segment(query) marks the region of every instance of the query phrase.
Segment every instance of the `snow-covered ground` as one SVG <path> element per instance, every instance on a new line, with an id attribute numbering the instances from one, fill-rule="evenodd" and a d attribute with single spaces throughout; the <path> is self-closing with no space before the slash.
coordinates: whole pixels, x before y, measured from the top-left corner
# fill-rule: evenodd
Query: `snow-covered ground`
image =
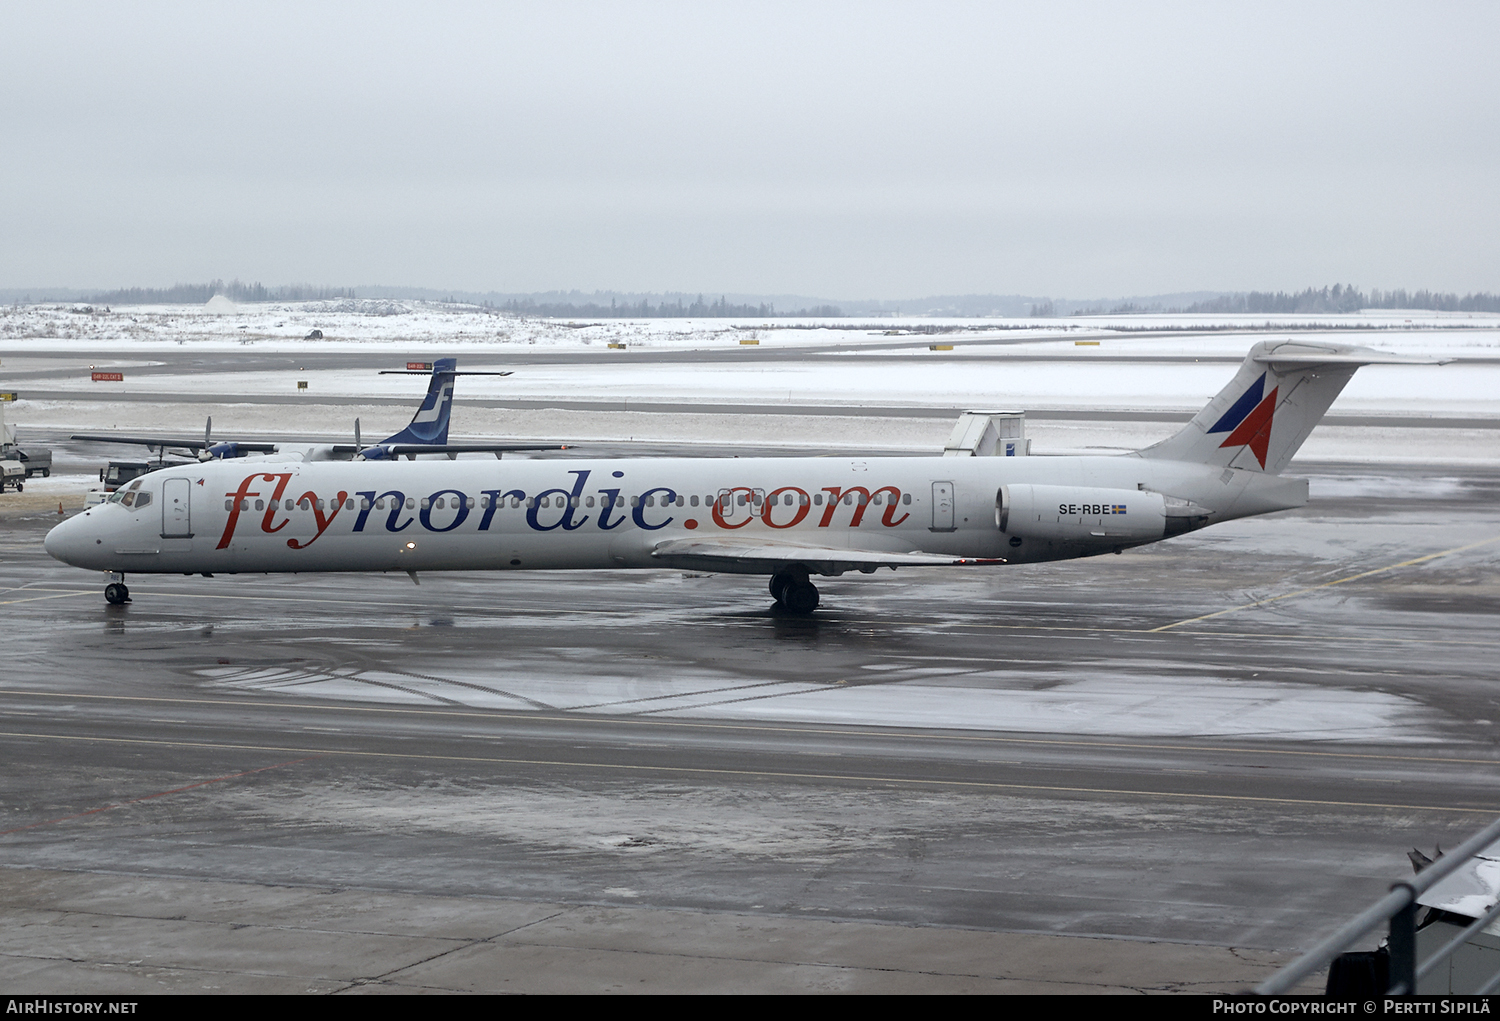
<path id="1" fill-rule="evenodd" d="M 510 316 L 470 305 L 351 301 L 244 306 L 222 314 L 197 306 L 151 306 L 85 311 L 79 305 L 0 308 L 0 390 L 29 388 L 7 382 L 7 372 L 69 369 L 37 378 L 30 388 L 70 394 L 68 400 L 21 400 L 6 410 L 9 421 L 38 428 L 200 430 L 204 415 L 213 413 L 217 432 L 344 435 L 360 415 L 367 435 L 399 429 L 422 390 L 419 378 L 366 371 L 303 369 L 234 373 L 201 371 L 201 355 L 252 350 L 256 353 L 356 352 L 376 355 L 393 366 L 453 354 L 465 369 L 515 369 L 509 377 L 462 377 L 453 434 L 585 441 L 592 438 L 925 450 L 939 448 L 951 425 L 937 420 L 859 417 L 844 412 L 863 407 L 1189 412 L 1200 407 L 1229 380 L 1235 360 L 1257 341 L 1293 337 L 1358 343 L 1398 354 L 1463 360 L 1451 365 L 1370 366 L 1361 370 L 1333 407 L 1333 413 L 1500 419 L 1500 315 L 1376 311 L 1344 316 L 1130 316 L 1053 320 L 1000 319 L 847 321 L 619 320 L 585 325 Z M 1500 457 L 1500 429 L 1358 429 L 1327 422 L 1304 448 L 1304 457 L 1379 460 L 1488 460 Z M 1032 422 L 1028 426 L 1039 453 L 1135 449 L 1175 431 L 1170 425 L 1125 422 Z M 644 405 L 745 405 L 745 414 L 659 412 Z M 538 401 L 539 410 L 465 407 L 464 400 Z M 526 353 L 593 355 L 528 365 Z M 171 402 L 171 396 L 233 395 L 219 403 Z M 92 382 L 90 368 L 122 372 L 123 382 Z M 753 415 L 789 406 L 818 408 L 821 414 Z M 160 406 L 117 398 L 147 393 L 167 398 Z M 732 349 L 749 355 L 720 361 L 700 352 Z M 234 400 L 238 397 L 281 398 L 274 408 Z M 550 402 L 611 407 L 547 411 Z M 321 403 L 326 398 L 368 400 L 369 407 Z M 162 372 L 190 353 L 195 369 Z M 834 357 L 809 357 L 807 348 L 833 349 Z M 660 354 L 679 351 L 690 358 L 663 362 Z M 955 351 L 930 351 L 930 344 L 951 344 Z M 951 326 L 953 333 L 916 332 Z M 303 339 L 316 328 L 323 340 Z"/>
<path id="2" fill-rule="evenodd" d="M 272 303 L 237 306 L 232 312 L 211 312 L 203 306 L 122 306 L 108 310 L 78 305 L 0 307 L 0 348 L 18 353 L 32 346 L 53 351 L 96 351 L 105 344 L 127 357 L 133 351 L 163 351 L 191 342 L 195 351 L 233 349 L 248 345 L 262 351 L 306 351 L 305 338 L 316 329 L 323 334 L 316 350 L 367 350 L 370 344 L 393 343 L 404 348 L 438 346 L 455 353 L 537 347 L 585 352 L 621 342 L 630 347 L 683 350 L 740 346 L 741 340 L 756 340 L 765 347 L 794 347 L 986 340 L 1001 344 L 1030 340 L 1043 343 L 1050 354 L 1075 346 L 1075 340 L 1108 340 L 1107 350 L 1157 354 L 1238 351 L 1249 345 L 1242 336 L 1181 339 L 1160 336 L 1159 331 L 1202 330 L 1257 331 L 1284 329 L 1358 330 L 1382 348 L 1390 334 L 1404 333 L 1403 350 L 1438 353 L 1488 351 L 1500 356 L 1500 314 L 1371 311 L 1345 315 L 1150 315 L 1041 319 L 1009 318 L 747 319 L 559 320 L 518 317 L 480 306 L 350 299 L 332 302 Z M 1080 347 L 1073 353 L 1085 358 L 1097 351 Z"/>
<path id="3" fill-rule="evenodd" d="M 455 353 L 469 369 L 506 368 L 508 358 L 541 344 L 553 352 L 598 353 L 609 341 L 627 345 L 614 362 L 528 366 L 511 377 L 463 379 L 465 397 L 693 403 L 993 406 L 1188 409 L 1199 407 L 1227 379 L 1223 364 L 1120 364 L 1118 358 L 1237 358 L 1259 339 L 1279 339 L 1276 331 L 1182 336 L 1119 332 L 1080 345 L 1075 320 L 894 320 L 875 329 L 852 329 L 836 320 L 816 329 L 793 329 L 790 319 L 754 326 L 727 320 L 620 320 L 578 328 L 554 320 L 520 319 L 474 306 L 351 301 L 245 306 L 232 314 L 215 314 L 196 306 L 148 306 L 85 313 L 62 306 L 0 308 L 0 352 L 16 372 L 58 363 L 47 359 L 90 353 L 74 375 L 47 380 L 46 388 L 96 397 L 142 389 L 168 394 L 224 391 L 225 375 L 185 372 L 132 379 L 129 369 L 170 364 L 182 354 L 251 349 L 261 352 L 387 351 L 393 364 Z M 1500 315 L 1379 313 L 1316 317 L 1119 317 L 1106 321 L 1123 330 L 1207 325 L 1381 327 L 1338 336 L 1395 353 L 1438 358 L 1493 358 L 1496 364 L 1467 364 L 1457 368 L 1373 367 L 1362 370 L 1340 400 L 1339 410 L 1462 415 L 1500 414 Z M 412 388 L 406 377 L 301 369 L 234 375 L 236 394 L 405 400 Z M 630 350 L 742 348 L 757 339 L 754 361 L 639 364 Z M 842 348 L 848 364 L 797 359 L 796 350 L 812 346 Z M 861 358 L 875 346 L 886 355 L 892 343 L 910 345 L 896 352 L 912 361 L 898 367 Z M 889 336 L 893 332 L 948 325 L 967 327 L 961 334 Z M 91 382 L 89 368 L 124 372 L 122 383 Z M 966 344 L 953 352 L 928 350 L 927 341 Z M 314 327 L 325 333 L 323 341 L 302 339 Z M 1099 322 L 1080 321 L 1097 336 Z"/>
<path id="4" fill-rule="evenodd" d="M 640 363 L 623 354 L 619 363 L 524 365 L 510 377 L 466 377 L 461 382 L 463 398 L 706 404 L 987 407 L 1195 410 L 1222 387 L 1231 374 L 1225 363 L 1090 362 L 1086 357 L 1067 362 L 1018 360 L 955 362 L 940 357 L 894 366 L 886 361 L 778 360 L 773 350 L 754 362 Z M 283 395 L 315 404 L 319 397 L 366 397 L 376 402 L 409 400 L 414 390 L 411 378 L 363 372 L 288 369 L 277 372 L 152 374 L 133 378 L 127 364 L 106 366 L 125 375 L 124 382 L 92 382 L 86 365 L 74 375 L 46 380 L 46 389 L 68 391 L 93 400 L 130 392 L 193 394 L 231 392 L 249 396 Z M 1361 370 L 1337 402 L 1337 411 L 1351 412 L 1477 416 L 1500 415 L 1500 363 L 1449 366 L 1372 366 Z M 478 357 L 462 361 L 463 368 L 488 369 L 511 367 L 503 358 Z M 1409 354 L 1411 344 L 1385 346 Z M 404 356 L 392 350 L 393 363 Z"/>
<path id="5" fill-rule="evenodd" d="M 520 366 L 511 377 L 466 377 L 460 380 L 461 398 L 652 403 L 912 407 L 1016 407 L 1034 409 L 1196 410 L 1223 387 L 1234 371 L 1227 364 L 1071 363 L 1029 361 L 957 362 L 938 360 L 898 365 L 854 359 L 844 362 L 778 360 L 768 351 L 764 360 L 753 363 L 640 363 L 624 359 L 616 365 L 558 364 Z M 247 396 L 278 396 L 315 404 L 320 397 L 367 397 L 373 402 L 406 401 L 419 391 L 410 377 L 341 370 L 288 370 L 276 372 L 154 374 L 138 377 L 116 365 L 125 377 L 123 382 L 92 383 L 86 367 L 73 376 L 46 380 L 46 390 L 73 392 L 94 400 L 125 393 L 196 394 L 230 392 Z M 1361 369 L 1335 406 L 1345 412 L 1463 416 L 1500 415 L 1500 363 L 1450 366 L 1372 366 Z M 515 368 L 500 358 L 464 360 L 461 367 L 476 369 Z"/>

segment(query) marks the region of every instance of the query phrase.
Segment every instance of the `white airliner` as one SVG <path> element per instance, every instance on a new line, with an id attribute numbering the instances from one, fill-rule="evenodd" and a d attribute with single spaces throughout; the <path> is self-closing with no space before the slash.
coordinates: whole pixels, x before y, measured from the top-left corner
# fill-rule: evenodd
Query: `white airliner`
<path id="1" fill-rule="evenodd" d="M 44 540 L 48 553 L 67 564 L 110 573 L 104 596 L 112 604 L 129 600 L 125 574 L 348 571 L 409 573 L 456 570 L 667 568 L 770 575 L 771 594 L 790 613 L 812 613 L 820 598 L 809 578 L 898 567 L 999 565 L 1068 559 L 1121 551 L 1220 522 L 1304 505 L 1308 483 L 1279 474 L 1360 365 L 1424 362 L 1362 348 L 1296 341 L 1269 341 L 1254 345 L 1233 381 L 1176 435 L 1137 452 L 1112 456 L 804 458 L 443 460 L 415 462 L 306 460 L 280 454 L 174 467 L 140 478 L 105 504 L 57 525 Z"/>

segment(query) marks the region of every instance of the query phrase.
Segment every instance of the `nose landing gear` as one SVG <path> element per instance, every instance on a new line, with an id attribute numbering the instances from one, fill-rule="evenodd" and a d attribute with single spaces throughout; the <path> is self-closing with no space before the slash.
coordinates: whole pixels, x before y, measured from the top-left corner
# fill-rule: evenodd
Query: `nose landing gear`
<path id="1" fill-rule="evenodd" d="M 106 602 L 112 605 L 120 605 L 131 601 L 128 587 L 124 583 L 124 575 L 119 573 L 110 575 L 112 580 L 105 586 L 104 595 Z"/>
<path id="2" fill-rule="evenodd" d="M 769 585 L 770 591 L 777 604 L 792 613 L 799 615 L 809 615 L 817 609 L 820 599 L 817 588 L 809 581 L 806 569 L 798 571 L 787 570 L 773 575 Z"/>

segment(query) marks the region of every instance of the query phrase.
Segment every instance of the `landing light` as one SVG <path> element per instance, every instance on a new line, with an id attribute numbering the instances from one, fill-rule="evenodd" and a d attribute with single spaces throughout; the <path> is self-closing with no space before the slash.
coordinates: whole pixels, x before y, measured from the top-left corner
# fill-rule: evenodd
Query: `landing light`
<path id="1" fill-rule="evenodd" d="M 416 544 L 413 542 L 409 542 L 405 545 L 407 549 L 414 549 Z"/>

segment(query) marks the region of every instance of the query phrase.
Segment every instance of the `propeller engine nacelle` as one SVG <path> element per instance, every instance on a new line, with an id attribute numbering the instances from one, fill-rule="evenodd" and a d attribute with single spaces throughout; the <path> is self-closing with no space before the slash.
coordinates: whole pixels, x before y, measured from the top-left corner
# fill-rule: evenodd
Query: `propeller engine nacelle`
<path id="1" fill-rule="evenodd" d="M 204 461 L 216 459 L 231 459 L 246 456 L 247 452 L 240 450 L 239 444 L 235 442 L 225 442 L 206 447 L 199 453 L 199 460 Z"/>

